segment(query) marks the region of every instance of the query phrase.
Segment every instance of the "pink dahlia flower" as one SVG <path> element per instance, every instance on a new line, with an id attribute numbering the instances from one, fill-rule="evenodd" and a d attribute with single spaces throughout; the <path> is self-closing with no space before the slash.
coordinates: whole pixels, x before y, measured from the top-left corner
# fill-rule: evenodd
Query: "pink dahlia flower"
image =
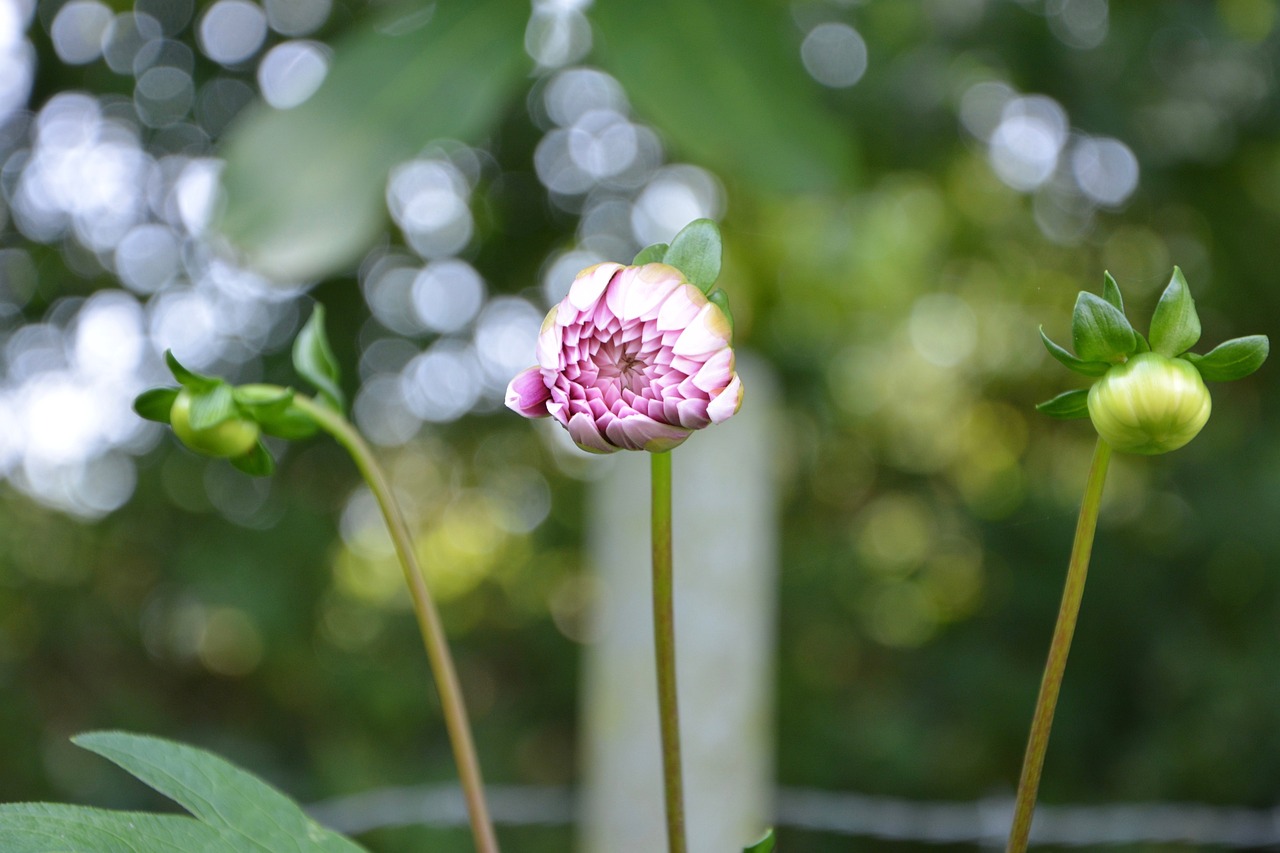
<path id="1" fill-rule="evenodd" d="M 536 346 L 538 365 L 521 372 L 509 384 L 505 404 L 527 418 L 554 416 L 582 449 L 605 454 L 621 449 L 663 452 L 681 444 L 694 430 L 729 419 L 740 408 L 743 392 L 730 342 L 731 330 L 727 315 L 674 267 L 656 262 L 636 267 L 604 262 L 579 273 L 565 299 L 547 314 Z"/>

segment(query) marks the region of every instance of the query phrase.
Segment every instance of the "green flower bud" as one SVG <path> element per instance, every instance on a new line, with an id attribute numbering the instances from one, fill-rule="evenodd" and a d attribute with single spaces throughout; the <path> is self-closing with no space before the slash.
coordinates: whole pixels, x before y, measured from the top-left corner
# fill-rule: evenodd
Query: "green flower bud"
<path id="1" fill-rule="evenodd" d="M 1089 389 L 1087 402 L 1089 415 L 1100 437 L 1118 451 L 1151 455 L 1164 453 L 1184 446 L 1198 434 L 1208 420 L 1211 409 L 1210 395 L 1198 370 L 1184 359 L 1167 357 L 1154 352 L 1144 352 L 1130 357 L 1125 363 L 1114 366 Z"/>
<path id="2" fill-rule="evenodd" d="M 205 429 L 194 429 L 190 422 L 192 395 L 190 391 L 183 389 L 178 392 L 170 411 L 170 422 L 175 433 L 184 444 L 198 453 L 219 458 L 234 458 L 244 456 L 254 450 L 257 445 L 260 429 L 257 423 L 245 418 L 230 418 Z"/>

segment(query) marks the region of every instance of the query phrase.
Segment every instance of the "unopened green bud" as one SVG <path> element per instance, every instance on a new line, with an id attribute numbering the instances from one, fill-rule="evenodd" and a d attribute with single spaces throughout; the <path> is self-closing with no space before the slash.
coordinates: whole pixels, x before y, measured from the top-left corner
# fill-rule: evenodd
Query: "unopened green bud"
<path id="1" fill-rule="evenodd" d="M 1211 409 L 1210 395 L 1198 370 L 1184 359 L 1167 357 L 1154 352 L 1132 355 L 1125 363 L 1114 366 L 1089 389 L 1087 402 L 1090 417 L 1100 437 L 1118 451 L 1151 455 L 1164 453 L 1184 446 L 1198 434 L 1208 420 Z"/>
<path id="2" fill-rule="evenodd" d="M 260 429 L 257 423 L 247 418 L 231 417 L 205 429 L 194 429 L 191 424 L 191 409 L 193 396 L 187 389 L 178 391 L 170 412 L 170 422 L 175 433 L 184 444 L 194 451 L 209 456 L 228 459 L 244 456 L 254 450 L 258 441 Z"/>

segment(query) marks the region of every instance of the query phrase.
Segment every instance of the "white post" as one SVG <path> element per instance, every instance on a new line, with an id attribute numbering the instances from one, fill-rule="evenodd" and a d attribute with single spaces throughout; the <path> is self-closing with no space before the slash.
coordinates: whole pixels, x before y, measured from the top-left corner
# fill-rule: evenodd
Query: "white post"
<path id="1" fill-rule="evenodd" d="M 733 419 L 696 434 L 673 451 L 675 612 L 678 680 L 689 849 L 695 853 L 734 851 L 757 839 L 771 818 L 773 783 L 773 661 L 777 536 L 773 441 L 775 387 L 767 364 L 740 357 L 738 367 L 746 389 L 744 406 Z M 666 849 L 652 626 L 649 533 L 649 460 L 647 454 L 619 452 L 614 470 L 593 486 L 589 513 L 590 548 L 601 591 L 596 613 L 596 641 L 586 649 L 583 722 L 585 785 L 580 849 L 585 853 L 655 853 Z"/>

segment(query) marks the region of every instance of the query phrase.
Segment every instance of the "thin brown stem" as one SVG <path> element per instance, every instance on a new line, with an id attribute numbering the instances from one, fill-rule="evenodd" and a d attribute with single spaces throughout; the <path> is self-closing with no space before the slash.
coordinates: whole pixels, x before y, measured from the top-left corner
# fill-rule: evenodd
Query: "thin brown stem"
<path id="1" fill-rule="evenodd" d="M 442 625 L 416 556 L 411 533 L 388 480 L 371 449 L 354 426 L 338 413 L 306 397 L 295 395 L 293 403 L 312 417 L 321 428 L 332 435 L 349 453 L 377 501 L 385 520 L 401 564 L 441 703 L 446 729 L 451 743 L 470 817 L 471 828 L 478 853 L 498 853 L 499 849 L 485 797 L 482 777 L 461 689 Z"/>
<path id="2" fill-rule="evenodd" d="M 1103 489 L 1111 452 L 1110 446 L 1099 437 L 1093 456 L 1083 497 L 1062 599 L 1034 712 L 1016 798 L 1014 816 L 1006 853 L 1026 853 L 1040 780 L 1054 715 L 1083 594 Z"/>

